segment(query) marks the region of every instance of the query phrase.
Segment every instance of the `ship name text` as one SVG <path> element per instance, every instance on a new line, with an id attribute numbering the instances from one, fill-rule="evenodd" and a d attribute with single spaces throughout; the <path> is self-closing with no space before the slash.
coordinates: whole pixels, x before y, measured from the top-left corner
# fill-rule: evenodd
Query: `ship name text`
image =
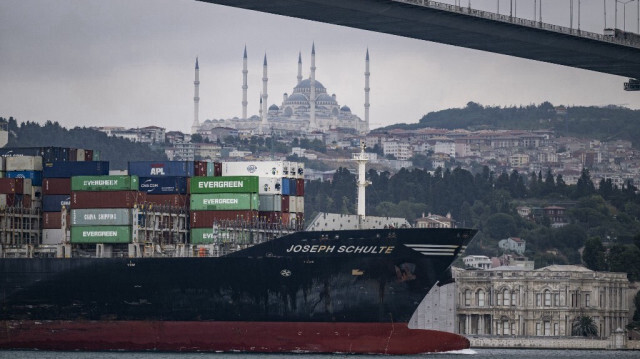
<path id="1" fill-rule="evenodd" d="M 366 246 L 344 245 L 337 246 L 327 245 L 293 245 L 285 251 L 288 253 L 338 253 L 359 254 L 363 253 L 368 254 L 390 254 L 394 251 L 394 246 Z"/>

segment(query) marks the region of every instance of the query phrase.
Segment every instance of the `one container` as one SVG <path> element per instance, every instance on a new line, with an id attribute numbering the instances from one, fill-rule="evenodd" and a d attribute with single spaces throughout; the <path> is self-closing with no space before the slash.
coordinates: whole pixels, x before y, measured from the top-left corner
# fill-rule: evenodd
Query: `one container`
<path id="1" fill-rule="evenodd" d="M 289 196 L 289 212 L 294 213 L 294 212 L 298 212 L 297 207 L 297 203 L 296 196 Z"/>
<path id="2" fill-rule="evenodd" d="M 305 163 L 303 162 L 299 162 L 297 165 L 297 170 L 295 178 L 298 179 L 304 179 L 305 165 Z"/>
<path id="3" fill-rule="evenodd" d="M 259 179 L 255 176 L 227 176 L 223 177 L 192 177 L 190 187 L 191 193 L 201 194 L 208 193 L 258 193 L 259 189 Z"/>
<path id="4" fill-rule="evenodd" d="M 297 179 L 296 180 L 296 192 L 298 196 L 304 196 L 304 179 L 299 178 Z"/>
<path id="5" fill-rule="evenodd" d="M 42 171 L 43 165 L 41 156 L 17 156 L 13 157 L 6 157 L 5 164 L 5 171 Z"/>
<path id="6" fill-rule="evenodd" d="M 5 178 L 22 178 L 31 180 L 31 185 L 42 186 L 42 176 L 43 172 L 39 171 L 13 171 L 9 172 L 5 172 Z"/>
<path id="7" fill-rule="evenodd" d="M 213 176 L 217 177 L 222 176 L 222 163 L 220 162 L 207 162 L 207 176 L 211 177 Z"/>
<path id="8" fill-rule="evenodd" d="M 38 201 L 42 199 L 42 187 L 34 186 L 31 187 L 31 192 L 32 200 L 38 200 Z"/>
<path id="9" fill-rule="evenodd" d="M 71 225 L 76 226 L 109 226 L 132 225 L 132 210 L 123 208 L 109 208 L 107 209 L 75 209 L 71 210 L 70 221 Z"/>
<path id="10" fill-rule="evenodd" d="M 194 164 L 190 161 L 137 161 L 128 163 L 128 173 L 131 175 L 136 175 L 140 177 L 152 177 L 156 176 L 167 177 L 193 177 L 194 173 Z"/>
<path id="11" fill-rule="evenodd" d="M 138 189 L 149 194 L 187 194 L 187 177 L 140 177 L 139 180 L 140 184 Z"/>
<path id="12" fill-rule="evenodd" d="M 42 212 L 42 229 L 62 229 L 62 212 Z M 67 228 L 69 227 L 69 223 L 67 223 Z"/>
<path id="13" fill-rule="evenodd" d="M 196 210 L 257 210 L 259 206 L 258 194 L 232 193 L 211 193 L 209 194 L 192 194 L 190 201 L 190 210 Z"/>
<path id="14" fill-rule="evenodd" d="M 42 229 L 42 244 L 49 245 L 54 245 L 59 244 L 64 242 L 65 238 L 65 230 L 61 228 L 55 229 Z"/>
<path id="15" fill-rule="evenodd" d="M 92 150 L 85 150 L 85 156 L 84 161 L 93 161 L 93 157 L 94 151 Z"/>
<path id="16" fill-rule="evenodd" d="M 290 196 L 282 195 L 281 198 L 281 212 L 285 213 L 290 211 L 289 210 L 290 200 Z"/>
<path id="17" fill-rule="evenodd" d="M 149 205 L 152 205 L 159 206 L 157 205 L 186 208 L 189 207 L 189 199 L 188 195 L 176 194 L 149 194 L 145 196 L 144 204 L 148 208 Z"/>
<path id="18" fill-rule="evenodd" d="M 297 183 L 295 178 L 288 178 L 287 180 L 289 183 L 289 187 L 290 191 L 289 195 L 294 196 L 298 195 L 297 192 Z"/>
<path id="19" fill-rule="evenodd" d="M 71 193 L 71 208 L 74 209 L 101 208 L 132 208 L 138 204 L 145 203 L 146 193 L 134 191 L 116 191 L 102 192 L 80 191 Z"/>
<path id="20" fill-rule="evenodd" d="M 278 194 L 282 194 L 282 178 L 264 177 L 259 177 L 259 194 L 269 194 L 273 195 Z"/>
<path id="21" fill-rule="evenodd" d="M 43 178 L 42 189 L 43 194 L 46 195 L 71 194 L 71 178 Z"/>
<path id="22" fill-rule="evenodd" d="M 90 162 L 70 162 L 48 162 L 43 165 L 43 176 L 46 178 L 68 178 L 76 176 L 100 176 L 109 174 L 109 162 L 102 162 L 98 161 Z"/>
<path id="23" fill-rule="evenodd" d="M 131 226 L 71 226 L 71 243 L 129 243 L 132 238 Z"/>
<path id="24" fill-rule="evenodd" d="M 139 188 L 139 181 L 137 176 L 126 176 L 119 175 L 115 176 L 76 176 L 71 178 L 71 187 L 72 191 L 137 191 Z"/>
<path id="25" fill-rule="evenodd" d="M 74 148 L 70 148 L 68 154 L 68 161 L 77 161 L 77 155 L 78 149 Z"/>
<path id="26" fill-rule="evenodd" d="M 210 228 L 192 228 L 190 232 L 190 244 L 205 244 L 218 243 L 223 241 L 224 235 L 217 230 L 214 234 L 213 228 L 209 227 Z"/>
<path id="27" fill-rule="evenodd" d="M 222 176 L 237 176 L 250 175 L 262 177 L 284 177 L 283 173 L 285 169 L 284 165 L 284 161 L 244 161 L 240 162 L 226 162 L 222 163 Z"/>
<path id="28" fill-rule="evenodd" d="M 22 178 L 0 178 L 0 193 L 7 194 L 15 194 L 13 193 L 21 194 L 25 193 L 24 189 L 26 188 L 24 182 L 26 181 Z"/>
<path id="29" fill-rule="evenodd" d="M 288 178 L 293 179 L 295 179 L 297 174 L 297 164 L 299 163 L 295 162 L 291 161 L 290 163 L 289 161 L 289 169 Z"/>
<path id="30" fill-rule="evenodd" d="M 194 161 L 194 176 L 207 176 L 207 162 L 205 161 Z"/>
<path id="31" fill-rule="evenodd" d="M 285 177 L 283 177 L 282 179 L 281 177 L 282 189 L 282 194 L 285 195 L 291 195 L 291 188 L 289 179 Z"/>
<path id="32" fill-rule="evenodd" d="M 259 211 L 264 212 L 271 212 L 273 211 L 280 212 L 282 208 L 282 195 L 259 195 Z"/>
<path id="33" fill-rule="evenodd" d="M 299 213 L 304 213 L 304 197 L 300 196 L 297 196 L 295 197 L 296 201 L 296 212 Z"/>
<path id="34" fill-rule="evenodd" d="M 84 149 L 77 149 L 75 161 L 85 161 L 86 154 Z"/>
<path id="35" fill-rule="evenodd" d="M 46 195 L 42 197 L 42 208 L 44 212 L 61 212 L 63 205 L 66 209 L 70 207 L 70 197 L 72 196 L 68 195 Z"/>
<path id="36" fill-rule="evenodd" d="M 211 228 L 215 224 L 224 224 L 224 222 L 233 222 L 237 221 L 252 222 L 256 220 L 259 212 L 251 210 L 240 210 L 238 211 L 191 211 L 190 216 L 190 224 L 191 228 Z"/>

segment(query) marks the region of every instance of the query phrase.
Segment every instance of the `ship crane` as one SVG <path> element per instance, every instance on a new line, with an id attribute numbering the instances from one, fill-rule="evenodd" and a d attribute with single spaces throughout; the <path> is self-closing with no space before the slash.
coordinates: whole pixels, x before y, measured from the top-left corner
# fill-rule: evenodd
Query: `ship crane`
<path id="1" fill-rule="evenodd" d="M 370 160 L 369 155 L 365 153 L 366 145 L 364 141 L 361 141 L 359 153 L 354 153 L 352 159 L 358 163 L 358 177 L 357 181 L 358 191 L 357 213 L 358 215 L 358 228 L 361 229 L 363 228 L 363 223 L 366 215 L 365 202 L 365 191 L 366 187 L 372 183 L 366 180 L 366 163 Z"/>

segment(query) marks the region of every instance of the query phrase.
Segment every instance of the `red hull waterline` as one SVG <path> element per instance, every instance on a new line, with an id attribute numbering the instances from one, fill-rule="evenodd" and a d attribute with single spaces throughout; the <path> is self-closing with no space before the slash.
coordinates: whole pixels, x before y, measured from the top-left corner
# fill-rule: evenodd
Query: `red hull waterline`
<path id="1" fill-rule="evenodd" d="M 409 329 L 406 323 L 341 323 L 277 322 L 172 322 L 157 321 L 2 321 L 0 329 L 0 349 L 79 350 L 97 351 L 112 350 L 145 351 L 230 351 L 271 353 L 290 352 L 339 353 L 409 354 L 458 350 L 469 348 L 469 341 L 462 336 L 452 333 L 429 330 Z"/>

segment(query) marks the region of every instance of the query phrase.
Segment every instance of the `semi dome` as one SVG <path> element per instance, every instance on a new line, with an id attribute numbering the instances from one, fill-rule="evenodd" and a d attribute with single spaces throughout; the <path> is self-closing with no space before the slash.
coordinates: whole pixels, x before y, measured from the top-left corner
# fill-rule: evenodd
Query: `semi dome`
<path id="1" fill-rule="evenodd" d="M 307 97 L 300 93 L 295 93 L 293 94 L 287 98 L 286 102 L 288 103 L 293 102 L 308 102 L 308 101 Z"/>
<path id="2" fill-rule="evenodd" d="M 333 97 L 324 93 L 317 96 L 316 99 L 317 102 L 329 102 L 330 104 L 337 105 L 337 103 L 333 98 Z"/>

